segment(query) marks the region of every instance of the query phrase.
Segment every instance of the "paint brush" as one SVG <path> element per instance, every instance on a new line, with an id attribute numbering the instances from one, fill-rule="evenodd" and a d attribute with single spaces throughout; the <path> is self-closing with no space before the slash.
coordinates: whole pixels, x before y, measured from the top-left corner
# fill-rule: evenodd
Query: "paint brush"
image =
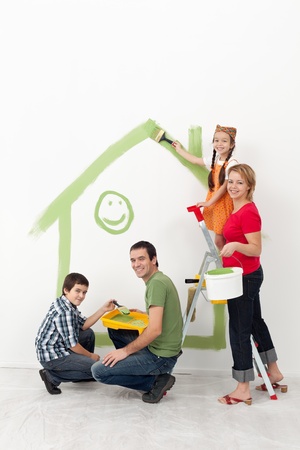
<path id="1" fill-rule="evenodd" d="M 165 141 L 172 145 L 174 141 L 169 139 L 166 136 L 166 132 L 162 129 L 157 127 L 156 126 L 150 136 L 150 138 L 159 143 L 164 140 Z"/>
<path id="2" fill-rule="evenodd" d="M 113 300 L 113 303 L 117 306 L 119 311 L 123 314 L 125 315 L 129 315 L 130 314 L 130 310 L 126 307 L 121 305 L 115 300 Z"/>

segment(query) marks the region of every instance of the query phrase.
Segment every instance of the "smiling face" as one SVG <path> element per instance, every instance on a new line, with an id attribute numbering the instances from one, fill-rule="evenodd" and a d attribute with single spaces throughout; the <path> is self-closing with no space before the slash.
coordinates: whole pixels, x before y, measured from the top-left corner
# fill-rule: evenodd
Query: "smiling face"
<path id="1" fill-rule="evenodd" d="M 250 188 L 245 179 L 239 172 L 236 172 L 232 170 L 229 174 L 228 182 L 227 186 L 227 190 L 230 196 L 233 200 L 233 201 L 238 202 L 248 201 L 248 197 Z"/>
<path id="2" fill-rule="evenodd" d="M 230 151 L 233 147 L 234 145 L 232 142 L 230 135 L 224 132 L 220 131 L 215 133 L 213 141 L 213 146 L 216 151 L 220 156 L 220 160 L 225 160 L 227 157 Z"/>
<path id="3" fill-rule="evenodd" d="M 86 294 L 87 294 L 88 288 L 86 285 L 79 284 L 75 284 L 71 290 L 64 288 L 64 294 L 67 299 L 75 306 L 80 306 L 80 305 L 85 298 Z"/>
<path id="4" fill-rule="evenodd" d="M 256 184 L 256 175 L 253 169 L 249 165 L 245 164 L 238 164 L 233 166 L 229 169 L 228 178 L 227 190 L 232 199 L 234 203 L 240 200 L 244 200 L 249 202 L 253 201 L 253 194 L 255 190 Z"/>
<path id="5" fill-rule="evenodd" d="M 135 249 L 130 251 L 130 257 L 131 265 L 133 269 L 138 277 L 143 279 L 144 282 L 147 282 L 149 279 L 158 269 L 156 265 L 156 257 L 150 260 L 147 250 L 144 248 Z"/>
<path id="6" fill-rule="evenodd" d="M 102 228 L 108 232 L 112 234 L 119 234 L 127 231 L 131 224 L 134 217 L 133 210 L 131 205 L 128 199 L 121 194 L 114 191 L 107 191 L 102 193 L 98 200 L 95 210 L 95 219 L 97 224 Z"/>

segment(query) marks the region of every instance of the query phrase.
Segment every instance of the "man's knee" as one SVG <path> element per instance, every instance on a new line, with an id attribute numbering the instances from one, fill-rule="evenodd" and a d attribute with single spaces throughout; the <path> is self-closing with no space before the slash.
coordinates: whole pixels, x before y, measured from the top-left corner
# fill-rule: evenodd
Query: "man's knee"
<path id="1" fill-rule="evenodd" d="M 100 382 L 104 382 L 102 380 L 104 377 L 104 373 L 105 367 L 100 361 L 95 363 L 91 366 L 91 371 L 94 379 L 95 379 Z"/>

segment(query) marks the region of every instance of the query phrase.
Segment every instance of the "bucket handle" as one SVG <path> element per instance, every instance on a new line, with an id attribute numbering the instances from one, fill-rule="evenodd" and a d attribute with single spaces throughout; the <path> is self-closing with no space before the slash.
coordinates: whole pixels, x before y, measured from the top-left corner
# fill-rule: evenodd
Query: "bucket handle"
<path id="1" fill-rule="evenodd" d="M 234 256 L 230 256 L 233 258 L 237 261 L 242 269 L 243 269 L 243 266 L 240 260 Z"/>

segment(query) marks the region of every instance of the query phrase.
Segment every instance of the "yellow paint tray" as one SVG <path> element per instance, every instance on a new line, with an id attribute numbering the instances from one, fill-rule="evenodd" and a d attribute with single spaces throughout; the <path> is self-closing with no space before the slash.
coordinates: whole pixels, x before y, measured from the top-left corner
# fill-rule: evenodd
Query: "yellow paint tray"
<path id="1" fill-rule="evenodd" d="M 120 313 L 118 309 L 116 309 L 102 316 L 101 319 L 104 326 L 109 328 L 116 329 L 124 329 L 137 330 L 141 334 L 148 325 L 148 315 L 146 314 L 131 311 L 129 315 L 124 315 Z"/>

